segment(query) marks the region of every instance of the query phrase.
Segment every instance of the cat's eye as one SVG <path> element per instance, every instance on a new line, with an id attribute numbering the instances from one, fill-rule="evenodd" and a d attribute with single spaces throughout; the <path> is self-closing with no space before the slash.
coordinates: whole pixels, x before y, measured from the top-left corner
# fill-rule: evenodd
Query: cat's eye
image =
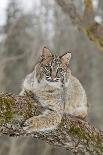
<path id="1" fill-rule="evenodd" d="M 57 71 L 57 78 L 60 78 L 62 74 L 62 68 L 58 68 Z"/>
<path id="2" fill-rule="evenodd" d="M 46 65 L 45 68 L 50 69 L 50 65 Z"/>
<path id="3" fill-rule="evenodd" d="M 62 72 L 62 68 L 58 68 L 57 72 L 58 70 L 58 72 Z"/>
<path id="4" fill-rule="evenodd" d="M 50 65 L 45 65 L 44 69 L 46 76 L 50 77 L 48 76 L 50 76 L 51 69 Z"/>

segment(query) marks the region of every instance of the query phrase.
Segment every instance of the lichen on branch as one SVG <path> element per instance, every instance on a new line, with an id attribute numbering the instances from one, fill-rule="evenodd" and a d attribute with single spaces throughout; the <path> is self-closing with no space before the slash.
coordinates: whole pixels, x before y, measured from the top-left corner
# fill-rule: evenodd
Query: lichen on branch
<path id="1" fill-rule="evenodd" d="M 35 132 L 31 134 L 26 133 L 23 129 L 23 124 L 25 120 L 33 116 L 34 115 L 38 115 L 42 113 L 43 109 L 44 108 L 37 104 L 36 103 L 31 94 L 27 94 L 27 95 L 23 97 L 5 93 L 0 93 L 0 135 L 7 134 L 5 135 L 14 136 L 19 136 L 24 135 L 28 136 L 31 135 L 36 138 L 39 139 L 43 140 L 51 144 L 64 147 L 74 152 L 78 152 L 79 153 L 83 152 L 87 152 L 90 154 L 99 154 L 101 155 L 103 151 L 103 132 L 93 126 L 86 121 L 80 119 L 73 116 L 64 114 L 63 118 L 62 118 L 61 122 L 56 130 L 54 130 L 47 132 Z"/>

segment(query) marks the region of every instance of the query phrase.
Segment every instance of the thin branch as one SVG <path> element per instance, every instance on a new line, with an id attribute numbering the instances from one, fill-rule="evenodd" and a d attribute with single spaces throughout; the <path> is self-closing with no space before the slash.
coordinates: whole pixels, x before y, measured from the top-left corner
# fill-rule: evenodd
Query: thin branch
<path id="1" fill-rule="evenodd" d="M 23 124 L 25 120 L 33 116 L 34 115 L 38 115 L 42 113 L 43 109 L 40 105 L 36 104 L 36 102 L 33 98 L 31 94 L 27 94 L 29 95 L 23 97 L 19 96 L 11 95 L 13 94 L 0 93 L 0 135 L 5 134 L 11 136 L 19 136 L 23 135 L 26 136 L 30 135 L 38 139 L 44 140 L 50 144 L 56 145 L 58 146 L 62 146 L 74 152 L 78 152 L 79 153 L 83 152 L 87 152 L 90 154 L 97 154 L 101 155 L 103 151 L 103 132 L 96 128 L 92 125 L 85 121 L 80 119 L 73 116 L 64 114 L 64 115 L 61 122 L 56 130 L 54 130 L 47 132 L 35 132 L 31 134 L 26 133 L 23 129 Z"/>
<path id="2" fill-rule="evenodd" d="M 92 17 L 91 20 L 93 20 L 95 12 L 94 14 L 94 12 L 93 3 L 92 5 L 92 0 L 84 0 L 84 4 L 85 8 L 84 11 L 84 15 L 82 16 L 87 16 L 89 19 L 90 15 Z M 88 19 L 87 18 L 87 20 L 88 20 Z"/>
<path id="3" fill-rule="evenodd" d="M 56 0 L 56 1 L 61 7 L 63 11 L 67 14 L 68 14 L 72 21 L 72 23 L 78 26 L 80 25 L 81 21 L 82 20 L 80 15 L 75 6 L 72 2 L 71 0 L 66 1 L 68 0 Z"/>
<path id="4" fill-rule="evenodd" d="M 95 14 L 92 2 L 92 0 L 84 0 L 84 5 L 85 7 L 83 15 L 80 15 L 80 14 L 72 0 L 55 0 L 66 14 L 69 16 L 73 24 L 77 26 L 79 30 L 81 30 L 89 39 L 93 41 L 99 50 L 103 51 L 103 25 L 100 25 L 102 24 L 96 22 L 94 16 L 95 18 Z"/>

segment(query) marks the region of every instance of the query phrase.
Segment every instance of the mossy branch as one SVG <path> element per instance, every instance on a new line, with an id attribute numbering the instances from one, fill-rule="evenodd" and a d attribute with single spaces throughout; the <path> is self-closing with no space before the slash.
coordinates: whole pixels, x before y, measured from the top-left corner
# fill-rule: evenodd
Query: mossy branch
<path id="1" fill-rule="evenodd" d="M 54 130 L 47 132 L 36 132 L 31 134 L 27 134 L 23 129 L 23 125 L 24 121 L 34 115 L 39 115 L 44 110 L 41 106 L 36 104 L 36 103 L 30 94 L 24 97 L 13 95 L 12 94 L 0 93 L 0 135 L 7 134 L 5 135 L 14 136 L 23 136 L 31 135 L 36 138 L 43 140 L 51 144 L 65 147 L 66 148 L 75 152 L 81 153 L 82 152 L 87 152 L 90 154 L 99 154 L 101 155 L 103 152 L 103 132 L 96 128 L 92 125 L 85 121 L 70 115 L 64 115 L 61 122 L 56 130 Z"/>

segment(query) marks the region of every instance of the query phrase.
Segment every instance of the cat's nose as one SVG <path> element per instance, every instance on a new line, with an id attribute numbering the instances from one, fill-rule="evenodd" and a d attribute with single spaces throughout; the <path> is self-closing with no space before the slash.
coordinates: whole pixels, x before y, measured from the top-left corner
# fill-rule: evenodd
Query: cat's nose
<path id="1" fill-rule="evenodd" d="M 56 71 L 54 69 L 51 73 L 51 79 L 54 80 L 56 79 Z"/>

